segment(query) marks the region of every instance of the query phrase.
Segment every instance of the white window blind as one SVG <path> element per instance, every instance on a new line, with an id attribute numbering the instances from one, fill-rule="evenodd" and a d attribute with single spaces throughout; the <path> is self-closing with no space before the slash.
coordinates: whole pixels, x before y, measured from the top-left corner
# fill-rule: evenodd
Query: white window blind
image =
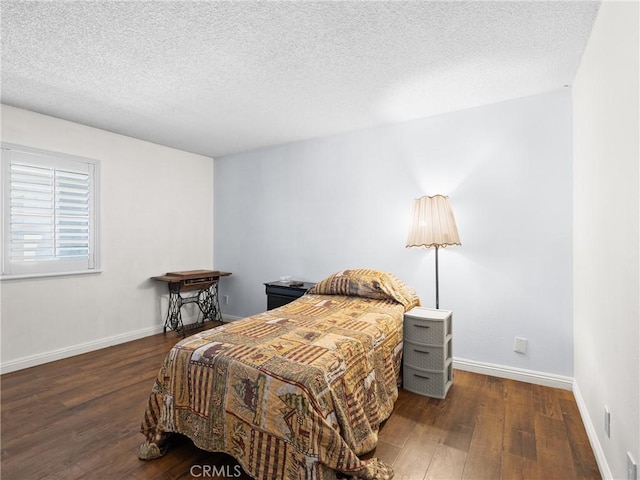
<path id="1" fill-rule="evenodd" d="M 79 273 L 94 270 L 97 262 L 96 239 L 96 162 L 92 160 L 12 146 L 3 146 L 3 238 L 5 242 L 3 260 L 3 275 L 34 275 L 68 273 Z"/>

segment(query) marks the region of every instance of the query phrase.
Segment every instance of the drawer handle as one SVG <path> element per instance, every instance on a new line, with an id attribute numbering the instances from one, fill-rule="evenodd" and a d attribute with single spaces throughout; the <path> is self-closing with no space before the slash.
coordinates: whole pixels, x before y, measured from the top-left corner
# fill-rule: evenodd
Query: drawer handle
<path id="1" fill-rule="evenodd" d="M 428 329 L 429 327 L 430 329 L 430 326 L 416 323 L 417 324 L 414 324 L 415 327 Z"/>
<path id="2" fill-rule="evenodd" d="M 416 349 L 414 347 L 413 351 L 419 353 L 430 354 L 430 352 L 429 351 Z"/>
<path id="3" fill-rule="evenodd" d="M 430 377 L 418 374 L 414 374 L 416 373 L 412 374 L 416 377 L 428 380 L 430 379 Z"/>

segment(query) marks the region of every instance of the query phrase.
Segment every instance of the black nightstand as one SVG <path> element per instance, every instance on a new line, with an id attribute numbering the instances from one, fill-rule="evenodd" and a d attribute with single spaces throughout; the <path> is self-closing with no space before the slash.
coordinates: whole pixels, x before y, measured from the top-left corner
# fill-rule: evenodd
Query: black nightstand
<path id="1" fill-rule="evenodd" d="M 267 299 L 267 309 L 270 310 L 287 304 L 302 296 L 315 284 L 307 282 L 284 281 L 276 281 L 265 283 Z"/>

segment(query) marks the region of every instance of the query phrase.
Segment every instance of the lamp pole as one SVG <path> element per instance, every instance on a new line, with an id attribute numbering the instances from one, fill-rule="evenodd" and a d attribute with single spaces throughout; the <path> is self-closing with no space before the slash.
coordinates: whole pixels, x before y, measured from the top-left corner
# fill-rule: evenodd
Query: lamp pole
<path id="1" fill-rule="evenodd" d="M 439 288 L 438 267 L 438 254 L 439 246 L 435 244 L 435 278 L 436 300 L 436 309 L 439 309 Z"/>

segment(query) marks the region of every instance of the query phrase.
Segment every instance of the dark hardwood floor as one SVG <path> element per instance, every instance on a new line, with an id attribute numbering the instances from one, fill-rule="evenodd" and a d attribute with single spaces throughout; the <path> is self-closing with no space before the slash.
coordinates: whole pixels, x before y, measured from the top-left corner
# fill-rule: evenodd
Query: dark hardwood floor
<path id="1" fill-rule="evenodd" d="M 1 472 L 3 480 L 52 479 L 134 479 L 251 478 L 244 474 L 239 477 L 236 462 L 227 455 L 200 451 L 186 438 L 178 437 L 165 457 L 149 462 L 137 460 L 137 450 L 143 439 L 139 428 L 149 392 L 164 356 L 179 337 L 170 332 L 1 376 Z M 393 413 L 381 429 L 378 446 L 373 454 L 394 467 L 396 479 L 582 479 L 601 478 L 573 396 L 571 392 L 455 370 L 454 384 L 445 400 L 436 400 L 402 391 Z"/>

